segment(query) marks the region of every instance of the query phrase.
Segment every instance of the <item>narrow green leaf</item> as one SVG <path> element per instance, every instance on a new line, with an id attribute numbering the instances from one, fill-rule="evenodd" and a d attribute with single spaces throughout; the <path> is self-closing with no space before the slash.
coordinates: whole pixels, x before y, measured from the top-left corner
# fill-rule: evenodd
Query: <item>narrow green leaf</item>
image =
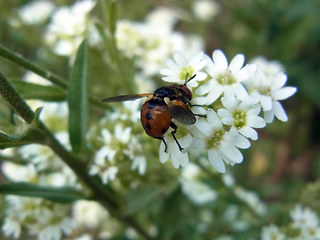
<path id="1" fill-rule="evenodd" d="M 73 151 L 77 153 L 83 150 L 85 143 L 85 139 L 87 127 L 88 117 L 88 113 L 87 80 L 87 45 L 85 39 L 81 44 L 78 50 L 74 65 L 71 72 L 71 77 L 69 86 L 68 91 L 68 98 L 69 114 L 69 135 L 71 144 Z"/>
<path id="2" fill-rule="evenodd" d="M 112 1 L 110 8 L 110 12 L 109 14 L 110 18 L 109 19 L 109 28 L 112 35 L 113 36 L 114 36 L 116 29 L 117 13 L 117 8 L 116 1 Z"/>
<path id="3" fill-rule="evenodd" d="M 66 92 L 64 89 L 54 86 L 48 86 L 42 85 L 26 82 L 19 80 L 12 80 L 14 81 L 10 81 L 10 82 L 21 96 L 25 99 L 37 99 L 47 101 L 62 101 L 66 100 Z"/>
<path id="4" fill-rule="evenodd" d="M 148 184 L 143 184 L 138 187 L 137 188 L 130 191 L 126 197 L 126 205 L 124 209 L 124 214 L 126 215 L 130 215 L 142 209 L 143 208 L 162 192 L 163 190 L 159 185 L 153 184 Z"/>
<path id="5" fill-rule="evenodd" d="M 67 204 L 75 201 L 81 199 L 87 199 L 82 193 L 75 189 L 70 187 L 54 187 L 42 186 L 26 183 L 10 183 L 8 184 L 0 185 L 0 194 L 14 195 L 30 197 L 39 197 L 47 199 L 55 202 Z"/>

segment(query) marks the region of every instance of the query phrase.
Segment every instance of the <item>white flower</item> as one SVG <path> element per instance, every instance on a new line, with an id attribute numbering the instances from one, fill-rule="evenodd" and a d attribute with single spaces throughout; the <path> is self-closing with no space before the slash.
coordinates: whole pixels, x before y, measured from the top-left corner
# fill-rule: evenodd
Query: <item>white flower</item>
<path id="1" fill-rule="evenodd" d="M 183 167 L 187 165 L 189 161 L 188 153 L 185 150 L 185 149 L 189 147 L 192 141 L 192 137 L 188 131 L 189 130 L 185 131 L 183 130 L 189 126 L 179 125 L 178 125 L 177 124 L 178 128 L 176 135 L 177 140 L 182 148 L 185 148 L 181 152 L 176 142 L 172 136 L 171 133 L 172 129 L 170 127 L 169 129 L 165 135 L 163 136 L 165 141 L 167 145 L 167 149 L 164 148 L 166 148 L 164 142 L 162 141 L 160 145 L 159 152 L 160 163 L 165 163 L 169 158 L 170 156 L 172 164 L 175 168 L 179 168 L 179 165 Z"/>
<path id="2" fill-rule="evenodd" d="M 257 56 L 259 57 L 256 57 L 250 61 L 250 64 L 256 64 L 264 73 L 268 78 L 271 77 L 272 77 L 281 72 L 285 72 L 284 66 L 279 62 L 277 61 L 270 61 L 266 59 L 266 58 L 262 56 Z"/>
<path id="3" fill-rule="evenodd" d="M 245 98 L 243 101 L 238 100 L 235 98 L 225 97 L 221 97 L 221 101 L 225 109 L 222 108 L 218 110 L 218 114 L 220 117 L 223 124 L 230 125 L 244 136 L 253 140 L 258 140 L 258 133 L 252 128 L 263 128 L 266 124 L 263 118 L 257 115 L 260 113 L 260 105 L 256 104 L 256 102 L 250 97 Z"/>
<path id="4" fill-rule="evenodd" d="M 243 54 L 239 54 L 235 56 L 229 64 L 225 55 L 221 50 L 215 50 L 212 55 L 212 60 L 206 55 L 207 63 L 206 70 L 209 75 L 210 79 L 196 90 L 197 95 L 203 95 L 207 94 L 207 96 L 203 96 L 195 98 L 193 102 L 200 105 L 209 105 L 219 98 L 223 93 L 225 97 L 226 96 L 235 96 L 242 101 L 248 94 L 244 87 L 241 83 L 248 78 L 248 73 L 246 67 L 243 67 L 244 61 L 245 59 Z"/>
<path id="5" fill-rule="evenodd" d="M 209 21 L 220 12 L 220 7 L 215 0 L 195 0 L 193 4 L 193 9 L 195 16 L 199 19 L 203 21 Z"/>
<path id="6" fill-rule="evenodd" d="M 189 163 L 184 169 L 183 168 L 182 175 L 179 180 L 182 186 L 182 190 L 185 195 L 193 202 L 198 205 L 202 205 L 213 201 L 217 198 L 217 193 L 208 186 L 202 182 L 198 179 L 197 178 L 200 171 L 198 167 L 194 164 Z"/>
<path id="7" fill-rule="evenodd" d="M 107 129 L 102 129 L 101 133 L 103 142 L 108 145 L 115 141 L 117 141 L 121 143 L 127 143 L 129 140 L 131 132 L 131 128 L 129 127 L 123 128 L 121 124 L 116 124 L 115 128 L 114 129 L 114 134 L 111 134 L 109 130 Z"/>
<path id="8" fill-rule="evenodd" d="M 166 68 L 159 71 L 162 75 L 166 75 L 162 79 L 167 82 L 171 82 L 179 84 L 184 84 L 186 79 L 188 79 L 196 75 L 187 85 L 191 87 L 195 87 L 198 85 L 198 81 L 202 81 L 206 78 L 207 74 L 202 71 L 206 64 L 206 59 L 205 61 L 203 52 L 199 52 L 188 59 L 184 56 L 182 52 L 179 51 L 174 54 L 174 60 L 166 59 L 165 64 L 166 62 Z"/>
<path id="9" fill-rule="evenodd" d="M 246 138 L 242 136 L 236 131 L 231 130 L 227 132 L 223 127 L 222 123 L 219 118 L 217 114 L 212 110 L 207 112 L 207 120 L 199 119 L 195 124 L 201 133 L 194 138 L 193 145 L 197 148 L 204 149 L 208 151 L 208 157 L 210 164 L 214 166 L 219 172 L 224 173 L 225 171 L 225 167 L 224 162 L 225 162 L 231 165 L 242 162 L 243 158 L 242 154 L 237 148 L 245 149 L 250 147 L 250 142 Z"/>
<path id="10" fill-rule="evenodd" d="M 37 236 L 38 240 L 57 240 L 61 239 L 62 233 L 66 234 L 70 234 L 71 232 L 76 226 L 75 222 L 68 215 L 71 206 L 54 203 L 50 201 L 39 198 L 8 196 L 5 198 L 8 204 L 5 214 L 4 223 L 2 228 L 6 235 L 12 235 L 15 237 L 20 235 L 22 225 L 31 235 Z"/>
<path id="11" fill-rule="evenodd" d="M 91 175 L 99 175 L 101 178 L 103 183 L 106 184 L 110 181 L 113 181 L 118 171 L 118 167 L 109 165 L 112 164 L 114 160 L 114 157 L 117 151 L 109 148 L 108 146 L 104 146 L 97 151 L 94 158 L 94 162 L 91 167 L 89 171 L 90 176 Z"/>
<path id="12" fill-rule="evenodd" d="M 256 193 L 251 191 L 245 190 L 244 188 L 237 186 L 239 187 L 234 188 L 234 192 L 237 197 L 248 204 L 256 213 L 260 215 L 264 215 L 267 211 L 266 205 L 262 202 L 261 201 Z"/>
<path id="13" fill-rule="evenodd" d="M 95 4 L 95 1 L 91 0 L 82 0 L 75 3 L 70 7 L 63 7 L 58 10 L 53 14 L 51 22 L 48 27 L 47 32 L 45 38 L 48 44 L 53 47 L 53 49 L 57 54 L 62 55 L 70 55 L 75 53 L 79 45 L 83 38 L 87 28 L 89 24 L 88 21 L 88 13 L 91 11 Z"/>
<path id="14" fill-rule="evenodd" d="M 263 227 L 261 235 L 261 240 L 285 240 L 286 238 L 286 237 L 277 226 L 273 225 L 269 225 L 271 226 Z"/>
<path id="15" fill-rule="evenodd" d="M 295 87 L 284 87 L 287 80 L 287 76 L 281 72 L 267 77 L 257 65 L 248 65 L 249 78 L 246 82 L 247 89 L 251 96 L 256 98 L 259 102 L 264 112 L 264 117 L 266 122 L 269 123 L 273 121 L 275 115 L 279 120 L 287 122 L 288 118 L 279 100 L 283 100 L 291 96 L 296 92 L 297 88 Z"/>
<path id="16" fill-rule="evenodd" d="M 316 213 L 314 213 L 311 209 L 306 207 L 302 207 L 301 205 L 297 205 L 290 213 L 290 215 L 294 223 L 294 225 L 296 228 L 300 228 L 313 227 L 318 227 L 319 223 L 318 217 Z"/>
<path id="17" fill-rule="evenodd" d="M 42 0 L 40 1 L 33 1 L 27 4 L 20 8 L 18 13 L 20 18 L 24 23 L 32 25 L 34 24 L 38 24 L 42 23 L 48 19 L 54 8 L 54 3 L 53 5 L 52 1 L 46 0 Z"/>
<path id="18" fill-rule="evenodd" d="M 135 170 L 137 169 L 139 174 L 142 175 L 144 175 L 146 171 L 146 160 L 145 156 L 138 156 L 134 158 L 131 166 L 131 170 Z"/>
<path id="19" fill-rule="evenodd" d="M 92 201 L 83 200 L 79 200 L 73 204 L 73 217 L 77 224 L 82 225 L 84 226 L 82 227 L 87 227 L 92 229 L 97 227 L 98 226 L 108 217 L 108 213 L 99 203 Z"/>
<path id="20" fill-rule="evenodd" d="M 4 222 L 2 226 L 2 230 L 6 237 L 7 236 L 11 236 L 11 234 L 14 238 L 18 238 L 20 236 L 21 232 L 21 223 L 19 220 L 19 219 L 14 216 L 9 216 L 4 219 Z"/>
<path id="21" fill-rule="evenodd" d="M 124 55 L 130 58 L 135 58 L 135 62 L 145 76 L 152 76 L 158 74 L 160 69 L 163 65 L 163 60 L 173 55 L 174 51 L 181 51 L 188 54 L 194 53 L 201 50 L 203 47 L 203 40 L 199 37 L 192 35 L 184 35 L 178 32 L 175 32 L 173 26 L 178 16 L 178 14 L 170 9 L 162 8 L 158 8 L 149 15 L 147 17 L 147 21 L 143 22 L 134 22 L 127 20 L 121 20 L 117 21 L 117 26 L 115 36 L 116 37 L 117 45 Z"/>

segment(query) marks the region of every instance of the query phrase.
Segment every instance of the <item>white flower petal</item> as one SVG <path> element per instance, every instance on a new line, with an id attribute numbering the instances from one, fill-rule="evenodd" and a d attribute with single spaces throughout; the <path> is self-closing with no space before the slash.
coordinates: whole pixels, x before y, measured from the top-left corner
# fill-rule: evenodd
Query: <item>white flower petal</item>
<path id="1" fill-rule="evenodd" d="M 225 118 L 233 118 L 232 114 L 229 110 L 222 108 L 218 110 L 217 114 L 218 114 L 220 118 L 224 119 Z"/>
<path id="2" fill-rule="evenodd" d="M 233 145 L 226 142 L 222 142 L 219 149 L 220 151 L 234 162 L 236 163 L 240 163 L 243 159 L 243 157 L 240 151 L 235 147 Z"/>
<path id="3" fill-rule="evenodd" d="M 273 121 L 274 117 L 274 111 L 272 110 L 268 111 L 265 111 L 264 114 L 264 118 L 266 122 L 267 123 L 271 123 Z"/>
<path id="4" fill-rule="evenodd" d="M 239 83 L 235 84 L 234 85 L 234 90 L 236 97 L 240 100 L 244 100 L 247 96 L 248 98 L 248 94 L 247 91 L 243 85 Z"/>
<path id="5" fill-rule="evenodd" d="M 276 117 L 280 120 L 285 122 L 288 121 L 288 118 L 286 113 L 282 106 L 278 101 L 274 101 L 273 104 L 274 113 Z"/>
<path id="6" fill-rule="evenodd" d="M 212 133 L 212 126 L 210 126 L 210 124 L 206 121 L 202 119 L 199 119 L 197 122 L 197 123 L 196 127 L 198 128 L 200 132 L 204 134 L 205 136 L 209 137 Z"/>
<path id="7" fill-rule="evenodd" d="M 248 80 L 249 76 L 248 69 L 247 71 L 247 67 L 245 67 L 241 69 L 234 74 L 235 79 L 239 82 L 244 82 L 242 81 Z"/>
<path id="8" fill-rule="evenodd" d="M 222 87 L 218 85 L 217 84 L 216 88 L 212 89 L 210 93 L 207 96 L 207 105 L 209 105 L 216 101 L 221 95 L 223 91 L 223 87 Z"/>
<path id="9" fill-rule="evenodd" d="M 168 159 L 169 158 L 169 154 L 168 152 L 170 151 L 166 152 L 165 151 L 165 146 L 163 142 L 164 141 L 161 141 L 159 149 L 159 158 L 161 163 L 165 163 Z M 169 146 L 168 147 L 169 149 Z"/>
<path id="10" fill-rule="evenodd" d="M 217 151 L 215 150 L 209 150 L 208 153 L 208 157 L 210 164 L 216 168 L 218 172 L 223 173 L 225 172 L 225 166 L 223 161 L 221 157 Z"/>
<path id="11" fill-rule="evenodd" d="M 258 139 L 258 135 L 256 131 L 252 128 L 247 126 L 242 127 L 244 128 L 239 129 L 239 132 L 244 136 L 253 140 L 257 140 Z"/>
<path id="12" fill-rule="evenodd" d="M 200 106 L 207 105 L 208 105 L 208 101 L 207 97 L 196 97 L 192 99 L 192 104 L 197 105 L 202 105 Z"/>
<path id="13" fill-rule="evenodd" d="M 206 94 L 212 90 L 210 89 L 213 89 L 215 84 L 214 83 L 212 80 L 209 80 L 209 81 L 205 83 L 198 88 L 197 88 L 195 92 L 197 93 L 195 94 L 202 95 Z"/>
<path id="14" fill-rule="evenodd" d="M 272 80 L 271 85 L 272 89 L 279 89 L 284 86 L 287 80 L 287 75 L 283 73 L 278 73 Z"/>
<path id="15" fill-rule="evenodd" d="M 286 99 L 294 94 L 297 90 L 297 88 L 295 87 L 285 87 L 283 88 L 282 88 L 274 92 L 272 95 L 273 100 L 282 100 Z"/>
<path id="16" fill-rule="evenodd" d="M 226 57 L 224 53 L 220 50 L 215 50 L 212 55 L 212 58 L 214 62 L 214 64 L 219 72 L 226 70 L 228 67 L 228 62 Z"/>
<path id="17" fill-rule="evenodd" d="M 263 94 L 260 99 L 261 107 L 262 107 L 264 111 L 268 111 L 272 109 L 272 101 L 271 97 L 267 96 L 263 96 Z"/>
<path id="18" fill-rule="evenodd" d="M 234 73 L 240 70 L 244 63 L 245 59 L 244 55 L 242 54 L 237 54 L 232 60 L 230 63 L 229 68 L 229 70 L 233 73 Z"/>
<path id="19" fill-rule="evenodd" d="M 222 97 L 221 100 L 222 103 L 225 108 L 232 112 L 233 111 L 234 111 L 237 105 L 237 100 L 235 98 L 227 97 Z"/>
<path id="20" fill-rule="evenodd" d="M 179 51 L 174 54 L 174 59 L 176 63 L 177 63 L 180 68 L 188 65 L 188 61 L 184 55 L 183 56 L 182 52 Z"/>
<path id="21" fill-rule="evenodd" d="M 181 73 L 180 72 L 180 69 L 178 65 L 171 59 L 166 59 L 165 61 L 165 65 L 173 72 L 177 74 Z"/>
<path id="22" fill-rule="evenodd" d="M 230 136 L 228 138 L 230 137 L 230 139 L 228 139 L 228 142 L 230 142 L 235 146 L 242 149 L 246 149 L 250 147 L 251 145 L 250 141 L 246 138 L 243 136 L 239 134 L 230 134 Z M 233 129 L 235 129 L 233 126 L 230 130 L 231 133 Z"/>
<path id="23" fill-rule="evenodd" d="M 266 126 L 266 124 L 265 120 L 261 117 L 253 115 L 249 115 L 247 118 L 247 125 L 255 128 L 262 128 Z"/>

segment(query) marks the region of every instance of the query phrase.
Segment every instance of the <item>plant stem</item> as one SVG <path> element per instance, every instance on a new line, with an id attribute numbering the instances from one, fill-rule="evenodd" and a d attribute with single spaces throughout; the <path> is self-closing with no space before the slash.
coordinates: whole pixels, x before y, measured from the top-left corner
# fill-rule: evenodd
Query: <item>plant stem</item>
<path id="1" fill-rule="evenodd" d="M 46 71 L 42 69 L 42 68 L 26 59 L 0 44 L 0 56 L 26 69 L 31 71 L 44 78 L 48 80 L 54 84 L 62 88 L 67 90 L 68 88 L 68 82 L 64 79 L 57 75 L 49 71 Z M 102 103 L 101 101 L 91 96 L 89 96 L 89 102 L 98 107 L 103 109 L 107 108 L 107 105 Z"/>
<path id="2" fill-rule="evenodd" d="M 133 228 L 147 239 L 152 239 L 143 228 L 130 216 L 122 216 L 120 212 L 120 206 L 117 199 L 121 199 L 115 192 L 101 184 L 97 179 L 89 175 L 86 171 L 87 167 L 84 161 L 65 149 L 63 145 L 58 141 L 44 123 L 39 120 L 39 127 L 46 136 L 46 141 L 42 143 L 48 146 L 70 167 L 80 180 L 92 191 L 94 198 L 102 204 L 112 215 Z M 7 80 L 4 75 L 0 72 L 0 93 L 3 97 L 10 105 L 14 111 L 20 115 L 27 123 L 31 123 L 35 116 L 35 114 L 23 99 L 19 95 Z"/>

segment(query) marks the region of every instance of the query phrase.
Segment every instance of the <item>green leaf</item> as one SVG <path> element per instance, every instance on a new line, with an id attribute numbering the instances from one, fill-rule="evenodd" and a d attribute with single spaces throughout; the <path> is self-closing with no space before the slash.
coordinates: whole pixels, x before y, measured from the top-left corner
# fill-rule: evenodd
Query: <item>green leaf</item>
<path id="1" fill-rule="evenodd" d="M 110 8 L 110 10 L 109 17 L 110 15 L 109 22 L 109 28 L 112 35 L 113 37 L 115 34 L 116 29 L 117 13 L 117 8 L 116 1 L 112 1 Z"/>
<path id="2" fill-rule="evenodd" d="M 0 133 L 0 149 L 4 149 L 10 147 L 16 147 L 28 144 L 36 143 L 43 144 L 45 143 L 45 135 L 42 130 L 38 128 L 39 124 L 40 124 L 39 120 L 39 116 L 42 108 L 38 108 L 35 113 L 35 117 L 31 123 L 26 128 L 22 133 L 17 133 L 9 135 L 10 134 Z"/>
<path id="3" fill-rule="evenodd" d="M 124 209 L 124 214 L 126 215 L 130 215 L 142 209 L 143 208 L 155 198 L 164 190 L 161 186 L 155 184 L 147 183 L 148 184 L 143 184 L 134 189 L 131 190 L 126 197 L 126 205 Z"/>
<path id="4" fill-rule="evenodd" d="M 69 120 L 69 135 L 72 148 L 74 152 L 78 153 L 84 149 L 88 118 L 88 108 L 87 85 L 87 45 L 85 39 L 81 44 L 78 50 L 76 58 L 71 73 L 71 77 L 68 92 Z"/>
<path id="5" fill-rule="evenodd" d="M 25 99 L 38 99 L 46 101 L 62 101 L 66 100 L 66 92 L 64 89 L 54 86 L 48 86 L 42 85 L 26 82 L 19 80 L 12 80 L 14 81 L 10 81 L 10 82 L 21 96 Z"/>
<path id="6" fill-rule="evenodd" d="M 33 184 L 25 183 L 10 183 L 6 184 L 0 185 L 0 194 L 16 195 L 20 196 L 31 197 L 39 197 L 47 199 L 55 202 L 67 204 L 75 201 L 81 199 L 87 199 L 82 193 L 75 189 L 71 187 L 55 187 L 41 186 Z"/>

